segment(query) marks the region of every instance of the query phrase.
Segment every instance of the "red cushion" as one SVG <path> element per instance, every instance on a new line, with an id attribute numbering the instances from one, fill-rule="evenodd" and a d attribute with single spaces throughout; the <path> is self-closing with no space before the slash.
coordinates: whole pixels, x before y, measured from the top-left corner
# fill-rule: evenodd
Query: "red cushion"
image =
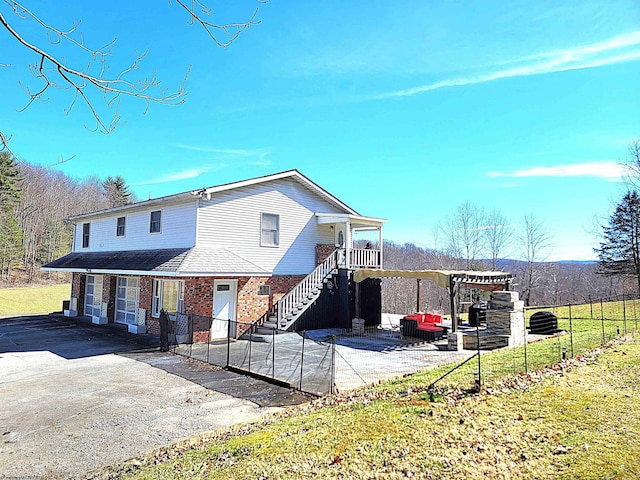
<path id="1" fill-rule="evenodd" d="M 418 323 L 417 328 L 419 330 L 431 332 L 440 332 L 444 331 L 442 327 L 438 327 L 431 324 L 425 323 Z"/>

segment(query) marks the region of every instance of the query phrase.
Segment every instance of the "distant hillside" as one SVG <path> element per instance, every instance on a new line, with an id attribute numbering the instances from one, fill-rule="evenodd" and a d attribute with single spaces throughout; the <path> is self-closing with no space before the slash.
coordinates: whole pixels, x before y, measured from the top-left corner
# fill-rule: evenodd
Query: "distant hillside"
<path id="1" fill-rule="evenodd" d="M 597 273 L 599 262 L 591 260 L 565 260 L 567 261 L 539 262 L 534 264 L 534 284 L 531 297 L 531 305 L 545 305 L 584 301 L 585 298 L 603 298 L 622 293 L 622 287 L 618 278 L 604 276 Z M 465 270 L 466 262 L 462 259 L 453 257 L 441 251 L 423 248 L 412 243 L 398 244 L 385 240 L 383 257 L 384 268 L 414 270 L 428 269 Z M 416 309 L 416 283 L 411 280 L 384 280 L 383 285 L 383 300 L 385 311 L 399 313 L 409 313 Z M 422 308 L 434 310 L 446 310 L 448 303 L 448 293 L 431 282 L 422 282 L 421 299 L 425 304 Z M 523 294 L 522 290 L 528 262 L 514 259 L 500 259 L 497 263 L 497 270 L 514 274 L 513 288 Z M 479 260 L 473 263 L 477 270 L 491 270 L 491 260 Z"/>

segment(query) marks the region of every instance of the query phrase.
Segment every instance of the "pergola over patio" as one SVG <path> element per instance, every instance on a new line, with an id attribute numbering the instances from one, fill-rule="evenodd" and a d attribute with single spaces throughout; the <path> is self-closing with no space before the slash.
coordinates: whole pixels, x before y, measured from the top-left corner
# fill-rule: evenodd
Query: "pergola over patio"
<path id="1" fill-rule="evenodd" d="M 432 281 L 441 287 L 449 290 L 451 313 L 452 331 L 457 331 L 458 320 L 457 315 L 458 295 L 460 284 L 485 291 L 509 290 L 511 281 L 514 275 L 509 273 L 496 271 L 464 271 L 442 270 L 399 270 L 359 269 L 354 272 L 353 279 L 356 284 L 356 317 L 359 317 L 360 305 L 360 300 L 358 284 L 368 278 L 404 278 L 417 279 L 417 306 L 419 310 L 420 300 L 420 281 L 425 280 Z"/>

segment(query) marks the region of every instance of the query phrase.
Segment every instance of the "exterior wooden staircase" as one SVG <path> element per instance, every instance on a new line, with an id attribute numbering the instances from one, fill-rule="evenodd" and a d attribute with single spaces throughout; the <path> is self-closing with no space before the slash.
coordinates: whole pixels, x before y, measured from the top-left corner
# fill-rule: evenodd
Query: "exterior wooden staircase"
<path id="1" fill-rule="evenodd" d="M 279 330 L 289 330 L 300 316 L 313 304 L 320 295 L 324 285 L 337 270 L 338 266 L 338 255 L 339 249 L 336 249 L 319 265 L 290 291 L 278 300 L 271 314 L 262 326 Z"/>

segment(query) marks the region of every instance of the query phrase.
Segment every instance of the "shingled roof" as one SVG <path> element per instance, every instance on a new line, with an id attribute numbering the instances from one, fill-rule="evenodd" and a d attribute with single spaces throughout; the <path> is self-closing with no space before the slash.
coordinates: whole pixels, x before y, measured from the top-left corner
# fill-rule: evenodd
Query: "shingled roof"
<path id="1" fill-rule="evenodd" d="M 51 262 L 43 266 L 42 270 L 50 270 L 78 272 L 109 273 L 134 274 L 155 273 L 163 275 L 178 276 L 232 274 L 230 275 L 265 274 L 271 273 L 225 248 L 210 248 L 195 247 L 189 248 L 124 251 L 94 252 L 74 252 Z"/>

